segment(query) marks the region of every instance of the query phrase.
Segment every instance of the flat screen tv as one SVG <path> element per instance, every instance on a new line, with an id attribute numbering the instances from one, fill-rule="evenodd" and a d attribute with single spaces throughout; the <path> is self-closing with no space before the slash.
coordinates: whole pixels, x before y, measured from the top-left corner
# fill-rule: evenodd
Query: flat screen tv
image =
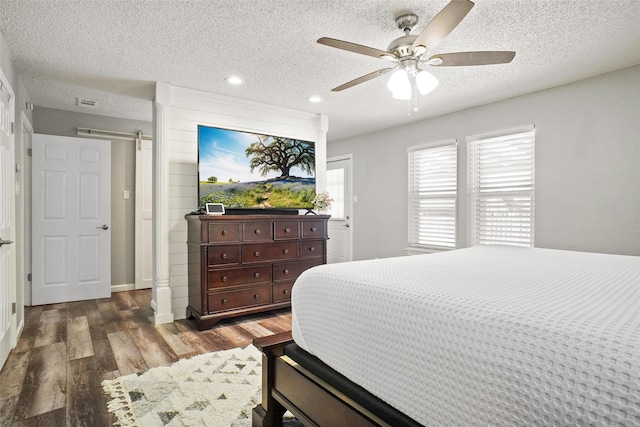
<path id="1" fill-rule="evenodd" d="M 199 208 L 204 207 L 206 203 L 223 203 L 227 213 L 239 213 L 258 210 L 266 212 L 276 209 L 292 212 L 299 209 L 311 209 L 316 190 L 315 167 L 315 142 L 294 139 L 272 135 L 267 135 L 198 125 L 198 188 Z"/>

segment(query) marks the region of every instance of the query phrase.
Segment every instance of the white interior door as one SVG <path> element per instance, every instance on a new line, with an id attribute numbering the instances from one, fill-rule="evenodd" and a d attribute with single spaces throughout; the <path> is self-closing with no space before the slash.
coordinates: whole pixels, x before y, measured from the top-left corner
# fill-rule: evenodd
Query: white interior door
<path id="1" fill-rule="evenodd" d="M 338 158 L 328 159 L 327 163 L 326 182 L 326 189 L 333 201 L 329 212 L 331 216 L 328 227 L 327 262 L 332 263 L 352 261 L 352 201 L 353 203 L 351 168 L 352 161 L 351 157 Z"/>
<path id="2" fill-rule="evenodd" d="M 14 99 L 3 73 L 0 72 L 0 80 L 2 84 L 0 91 L 0 222 L 0 368 L 4 363 L 11 349 L 14 345 L 16 328 L 15 321 L 16 317 L 12 305 L 16 301 L 15 294 L 15 284 L 16 280 L 15 269 L 15 246 L 13 242 L 15 238 L 14 197 L 15 193 L 14 186 L 14 151 L 12 123 L 14 115 Z"/>
<path id="3" fill-rule="evenodd" d="M 32 160 L 32 226 L 33 230 L 32 247 L 33 258 L 32 275 L 32 301 L 34 305 L 109 297 L 111 293 L 111 268 L 110 193 L 111 141 L 34 134 L 32 140 L 33 151 Z"/>
<path id="4" fill-rule="evenodd" d="M 136 154 L 135 215 L 135 289 L 143 289 L 152 287 L 152 278 L 153 274 L 152 265 L 152 180 L 153 176 L 152 167 L 152 141 L 139 139 L 136 143 Z"/>

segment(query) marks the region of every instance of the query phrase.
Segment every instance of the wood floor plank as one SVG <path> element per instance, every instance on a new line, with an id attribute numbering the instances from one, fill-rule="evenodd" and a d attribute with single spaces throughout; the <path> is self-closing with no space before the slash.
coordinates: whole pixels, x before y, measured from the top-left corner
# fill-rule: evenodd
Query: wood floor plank
<path id="1" fill-rule="evenodd" d="M 77 426 L 109 426 L 111 418 L 107 410 L 106 398 L 103 393 L 100 393 L 100 377 L 95 368 L 93 357 L 82 358 L 68 361 L 67 390 L 66 420 L 68 425 Z"/>
<path id="2" fill-rule="evenodd" d="M 66 307 L 62 306 L 57 306 L 60 308 L 52 308 L 52 306 L 47 309 L 43 309 L 40 316 L 40 323 L 48 323 L 55 322 L 66 321 L 67 311 Z"/>
<path id="3" fill-rule="evenodd" d="M 9 399 L 20 394 L 25 378 L 30 357 L 29 353 L 24 352 L 20 353 L 16 352 L 12 352 L 5 363 L 4 367 L 0 373 L 0 401 Z"/>
<path id="4" fill-rule="evenodd" d="M 158 331 L 163 338 L 177 355 L 181 356 L 192 353 L 197 350 L 190 344 L 189 340 L 187 339 L 173 323 L 168 324 L 156 325 Z"/>
<path id="5" fill-rule="evenodd" d="M 224 326 L 220 325 L 216 329 L 217 332 L 225 338 L 232 342 L 233 347 L 244 347 L 252 342 L 253 337 L 250 333 L 234 324 L 230 324 Z"/>
<path id="6" fill-rule="evenodd" d="M 174 324 L 190 342 L 193 347 L 197 349 L 199 353 L 205 353 L 222 349 L 226 349 L 233 348 L 233 343 L 214 330 L 198 331 L 194 329 L 192 322 L 184 319 L 174 322 Z"/>
<path id="7" fill-rule="evenodd" d="M 273 335 L 274 332 L 267 328 L 263 326 L 257 321 L 247 321 L 236 324 L 239 327 L 250 333 L 254 337 L 261 337 L 271 335 Z"/>
<path id="8" fill-rule="evenodd" d="M 248 345 L 255 336 L 290 329 L 291 316 L 288 310 L 246 316 L 221 323 L 209 330 L 198 331 L 193 321 L 179 320 L 169 325 L 154 325 L 154 311 L 150 307 L 152 291 L 148 289 L 115 294 L 110 298 L 25 308 L 25 324 L 17 347 L 13 349 L 0 374 L 0 427 L 50 426 L 54 427 L 107 426 L 115 424 L 114 414 L 105 414 L 108 397 L 104 395 L 101 386 L 102 380 L 114 378 L 208 352 Z"/>
<path id="9" fill-rule="evenodd" d="M 65 342 L 67 337 L 66 332 L 66 320 L 52 321 L 49 318 L 44 321 L 41 320 L 39 329 L 34 341 L 34 347 L 40 347 L 60 342 Z M 47 313 L 50 311 L 44 311 L 42 314 Z M 56 309 L 55 311 L 59 313 Z"/>
<path id="10" fill-rule="evenodd" d="M 112 297 L 116 306 L 119 311 L 124 310 L 131 310 L 140 309 L 137 303 L 130 293 L 126 292 L 119 292 L 112 295 Z"/>
<path id="11" fill-rule="evenodd" d="M 68 303 L 67 310 L 67 319 L 70 320 L 75 318 L 80 317 L 86 316 L 87 311 L 86 308 L 86 303 L 83 301 L 76 301 Z"/>
<path id="12" fill-rule="evenodd" d="M 88 320 L 86 316 L 82 316 L 80 317 L 76 317 L 67 321 L 67 355 L 69 360 L 79 359 L 95 355 L 92 343 Z"/>
<path id="13" fill-rule="evenodd" d="M 37 347 L 32 350 L 24 382 L 16 408 L 15 419 L 21 420 L 56 410 L 64 407 L 66 403 L 66 345 L 63 341 L 45 346 Z"/>
<path id="14" fill-rule="evenodd" d="M 67 425 L 67 427 L 71 427 L 72 425 L 66 422 L 66 408 L 60 408 L 55 410 L 22 420 L 14 420 L 11 427 L 55 427 Z"/>
<path id="15" fill-rule="evenodd" d="M 127 374 L 142 372 L 148 369 L 148 367 L 130 334 L 126 331 L 121 331 L 119 332 L 108 333 L 108 340 L 112 349 L 118 369 L 122 375 L 129 375 Z"/>
<path id="16" fill-rule="evenodd" d="M 16 396 L 10 399 L 4 400 L 0 400 L 0 427 L 9 427 L 12 425 L 12 421 L 15 410 L 15 406 L 18 399 L 18 397 Z"/>
<path id="17" fill-rule="evenodd" d="M 37 336 L 39 331 L 38 331 L 37 322 L 36 325 L 24 328 L 13 351 L 13 352 L 20 353 L 26 352 L 30 350 L 34 347 L 35 340 Z"/>

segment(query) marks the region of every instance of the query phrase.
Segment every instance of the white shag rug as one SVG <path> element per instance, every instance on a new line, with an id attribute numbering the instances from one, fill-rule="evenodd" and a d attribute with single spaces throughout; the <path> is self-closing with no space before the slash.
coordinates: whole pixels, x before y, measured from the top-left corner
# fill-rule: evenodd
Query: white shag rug
<path id="1" fill-rule="evenodd" d="M 245 347 L 209 353 L 182 360 L 167 366 L 153 368 L 141 374 L 133 374 L 102 382 L 103 390 L 113 398 L 108 404 L 108 410 L 114 413 L 117 419 L 117 425 L 147 427 L 165 426 L 250 427 L 252 410 L 261 400 L 261 353 L 252 345 Z"/>

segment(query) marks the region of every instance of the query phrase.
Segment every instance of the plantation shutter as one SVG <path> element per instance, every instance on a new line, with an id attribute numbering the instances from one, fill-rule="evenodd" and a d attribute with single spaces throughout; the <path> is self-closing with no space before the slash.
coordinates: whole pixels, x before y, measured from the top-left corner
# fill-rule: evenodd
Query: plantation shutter
<path id="1" fill-rule="evenodd" d="M 408 208 L 409 214 L 408 247 L 413 248 L 440 249 L 450 249 L 456 247 L 456 209 L 457 187 L 457 146 L 455 140 L 427 148 L 421 147 L 410 148 L 408 153 L 409 185 Z"/>
<path id="2" fill-rule="evenodd" d="M 469 245 L 501 244 L 533 247 L 534 241 L 534 156 L 535 130 L 531 127 L 527 130 L 488 138 L 476 139 L 472 137 L 467 139 L 468 179 L 468 221 Z"/>

